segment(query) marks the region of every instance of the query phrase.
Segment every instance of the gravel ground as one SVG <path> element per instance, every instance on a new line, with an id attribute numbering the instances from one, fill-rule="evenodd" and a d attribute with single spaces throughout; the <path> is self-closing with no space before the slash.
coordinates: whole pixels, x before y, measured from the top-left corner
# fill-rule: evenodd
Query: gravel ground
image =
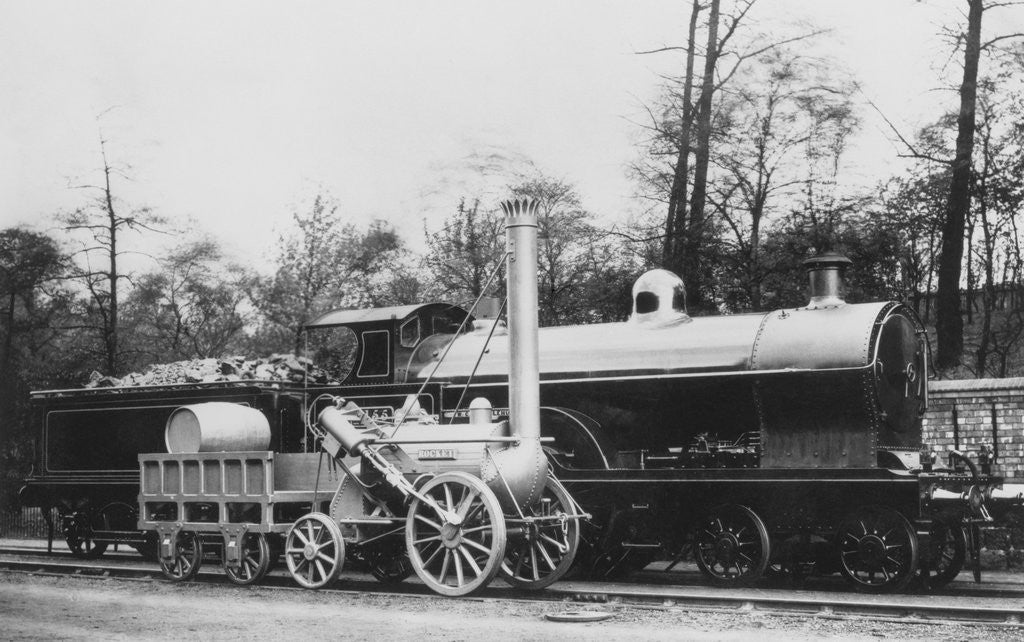
<path id="1" fill-rule="evenodd" d="M 477 642 L 481 640 L 728 640 L 871 640 L 881 638 L 936 641 L 1021 640 L 1024 628 L 975 625 L 929 624 L 782 616 L 740 611 L 708 612 L 603 605 L 599 607 L 544 603 L 514 603 L 486 600 L 306 592 L 258 587 L 244 588 L 224 585 L 174 584 L 166 582 L 37 576 L 0 571 L 0 638 L 21 640 L 296 639 L 369 640 L 433 640 Z M 548 621 L 544 615 L 575 610 L 605 610 L 613 616 L 600 623 L 565 623 Z"/>

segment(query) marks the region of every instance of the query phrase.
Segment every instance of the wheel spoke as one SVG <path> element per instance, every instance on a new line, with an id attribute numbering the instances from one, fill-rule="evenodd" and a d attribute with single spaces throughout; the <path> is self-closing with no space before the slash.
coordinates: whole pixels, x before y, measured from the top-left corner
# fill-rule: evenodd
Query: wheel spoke
<path id="1" fill-rule="evenodd" d="M 326 555 L 322 550 L 316 553 L 316 558 L 318 565 L 321 560 L 332 566 L 334 566 L 337 561 L 336 557 Z"/>
<path id="2" fill-rule="evenodd" d="M 459 504 L 456 512 L 462 520 L 464 522 L 468 520 L 469 512 L 479 494 L 472 489 L 467 487 Z"/>
<path id="3" fill-rule="evenodd" d="M 445 482 L 442 486 L 444 492 L 445 502 L 444 508 L 450 510 L 454 504 L 451 489 L 449 484 Z"/>
<path id="4" fill-rule="evenodd" d="M 439 582 L 443 584 L 447 576 L 451 557 L 451 550 L 447 548 L 444 548 L 444 557 L 442 562 L 442 566 L 440 574 L 438 577 Z"/>
<path id="5" fill-rule="evenodd" d="M 469 552 L 465 547 L 461 546 L 457 550 L 460 552 L 474 572 L 475 576 L 479 576 L 482 574 L 482 570 Z"/>
<path id="6" fill-rule="evenodd" d="M 492 549 L 481 544 L 473 540 L 467 539 L 463 539 L 462 543 L 475 549 L 485 554 L 485 555 L 489 555 L 492 551 Z"/>
<path id="7" fill-rule="evenodd" d="M 434 521 L 419 513 L 415 513 L 415 519 L 426 524 L 437 531 L 441 531 L 442 525 Z"/>
<path id="8" fill-rule="evenodd" d="M 461 558 L 458 554 L 453 554 L 455 565 L 457 581 L 457 586 L 461 586 L 465 584 L 464 570 L 463 569 Z"/>
<path id="9" fill-rule="evenodd" d="M 423 566 L 428 567 L 436 558 L 438 554 L 445 550 L 446 550 L 444 546 L 439 544 L 435 550 L 428 558 L 423 561 Z"/>
<path id="10" fill-rule="evenodd" d="M 539 551 L 544 559 L 545 562 L 552 571 L 556 569 L 557 565 L 551 557 L 544 546 L 543 541 L 539 540 L 534 543 L 533 549 L 535 553 Z M 536 554 L 532 557 L 536 558 Z"/>

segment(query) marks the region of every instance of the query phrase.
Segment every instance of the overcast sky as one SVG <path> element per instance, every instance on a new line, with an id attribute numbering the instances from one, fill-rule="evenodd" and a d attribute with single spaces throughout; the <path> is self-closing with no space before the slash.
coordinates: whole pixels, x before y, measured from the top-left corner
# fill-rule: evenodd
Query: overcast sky
<path id="1" fill-rule="evenodd" d="M 357 223 L 383 217 L 401 227 L 414 242 L 422 236 L 423 220 L 438 222 L 450 213 L 461 195 L 497 199 L 503 168 L 531 162 L 544 172 L 576 184 L 586 206 L 606 220 L 620 219 L 638 208 L 625 168 L 635 156 L 643 103 L 656 98 L 660 74 L 673 72 L 682 63 L 676 55 L 638 56 L 634 52 L 683 43 L 688 3 L 681 0 L 480 1 L 131 2 L 4 2 L 0 20 L 0 227 L 21 223 L 40 224 L 56 211 L 74 209 L 85 197 L 67 184 L 98 181 L 100 126 L 113 164 L 129 167 L 130 182 L 115 182 L 115 190 L 129 202 L 178 221 L 190 217 L 239 252 L 262 257 L 294 207 L 322 186 L 340 200 L 343 212 Z M 763 27 L 800 19 L 834 30 L 817 45 L 857 75 L 866 92 L 895 122 L 912 129 L 956 104 L 951 93 L 931 93 L 948 53 L 937 32 L 963 2 L 940 0 L 760 0 L 754 17 Z M 882 122 L 865 110 L 866 126 L 849 180 L 869 180 L 895 166 L 895 149 L 885 140 Z M 482 182 L 475 166 L 498 167 Z"/>

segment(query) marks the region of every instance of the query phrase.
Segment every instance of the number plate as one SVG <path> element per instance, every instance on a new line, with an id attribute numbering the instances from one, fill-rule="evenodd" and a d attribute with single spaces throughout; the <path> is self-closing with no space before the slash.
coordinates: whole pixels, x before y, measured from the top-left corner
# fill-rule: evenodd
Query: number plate
<path id="1" fill-rule="evenodd" d="M 457 449 L 445 448 L 433 448 L 431 449 L 421 449 L 417 457 L 421 460 L 456 460 Z"/>

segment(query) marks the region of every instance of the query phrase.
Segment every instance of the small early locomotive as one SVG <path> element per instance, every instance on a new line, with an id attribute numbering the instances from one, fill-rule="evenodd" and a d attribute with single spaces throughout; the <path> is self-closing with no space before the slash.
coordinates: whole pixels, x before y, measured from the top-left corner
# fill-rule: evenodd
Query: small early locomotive
<path id="1" fill-rule="evenodd" d="M 755 314 L 689 317 L 679 277 L 659 269 L 640 276 L 633 289 L 633 313 L 627 322 L 524 330 L 524 317 L 536 323 L 536 304 L 517 295 L 535 280 L 535 264 L 523 260 L 534 242 L 511 234 L 509 326 L 458 307 L 436 304 L 328 313 L 307 326 L 313 358 L 320 364 L 348 362 L 337 386 L 289 385 L 255 382 L 98 393 L 39 392 L 40 461 L 26 488 L 30 500 L 62 507 L 62 531 L 73 550 L 93 555 L 109 542 L 130 543 L 159 556 L 168 576 L 187 577 L 202 558 L 202 546 L 218 547 L 229 576 L 247 582 L 280 552 L 298 583 L 318 587 L 333 578 L 344 552 L 368 565 L 379 579 L 397 579 L 414 571 L 432 589 L 457 596 L 485 585 L 496 573 L 527 587 L 547 586 L 574 564 L 591 574 L 610 575 L 643 566 L 659 555 L 680 559 L 691 551 L 700 570 L 716 584 L 743 584 L 767 574 L 841 573 L 860 591 L 894 591 L 918 578 L 928 586 L 942 585 L 970 563 L 978 578 L 979 529 L 990 523 L 996 506 L 1021 500 L 1003 495 L 987 464 L 955 450 L 938 457 L 921 443 L 921 418 L 927 402 L 928 346 L 924 328 L 911 309 L 897 302 L 849 303 L 843 299 L 842 274 L 849 260 L 830 254 L 807 260 L 811 294 L 807 306 Z M 195 437 L 233 421 L 197 417 L 225 402 L 264 418 L 258 449 L 249 450 L 241 427 L 224 444 Z M 355 346 L 349 359 L 338 355 L 341 345 Z"/>

